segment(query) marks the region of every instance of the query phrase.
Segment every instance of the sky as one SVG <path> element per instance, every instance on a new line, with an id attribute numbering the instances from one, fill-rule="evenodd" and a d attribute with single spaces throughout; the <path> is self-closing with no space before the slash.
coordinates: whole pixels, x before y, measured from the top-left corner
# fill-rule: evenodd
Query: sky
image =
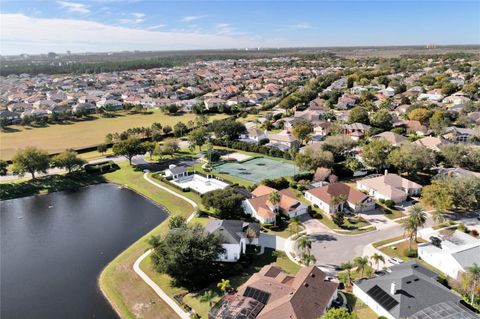
<path id="1" fill-rule="evenodd" d="M 129 50 L 225 49 L 232 48 L 365 46 L 447 44 L 480 44 L 480 0 L 378 0 L 374 1 L 354 0 L 321 0 L 299 1 L 277 0 L 212 1 L 152 0 L 91 0 L 87 1 L 73 0 L 0 0 L 0 54 L 5 55 L 26 53 L 31 54 L 53 52 L 105 52 Z"/>

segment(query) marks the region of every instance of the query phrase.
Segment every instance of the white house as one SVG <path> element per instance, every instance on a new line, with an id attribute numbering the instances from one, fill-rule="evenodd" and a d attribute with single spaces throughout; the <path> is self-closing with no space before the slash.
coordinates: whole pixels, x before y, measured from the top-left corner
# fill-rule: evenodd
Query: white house
<path id="1" fill-rule="evenodd" d="M 228 262 L 235 262 L 239 260 L 242 254 L 246 253 L 246 245 L 254 245 L 258 246 L 259 242 L 258 240 L 260 228 L 260 225 L 256 223 L 250 223 L 239 220 L 210 220 L 205 228 L 207 232 L 220 235 L 222 246 L 226 251 L 218 257 L 217 261 Z M 247 230 L 251 228 L 251 232 Z"/>
<path id="2" fill-rule="evenodd" d="M 165 170 L 165 176 L 168 177 L 172 177 L 172 179 L 177 179 L 181 177 L 187 176 L 187 171 L 186 167 L 182 166 L 178 166 L 171 164 L 167 170 Z"/>
<path id="3" fill-rule="evenodd" d="M 262 140 L 267 138 L 267 131 L 265 130 L 260 130 L 255 127 L 249 127 L 246 134 L 242 134 L 240 137 L 242 141 L 247 142 L 253 143 L 257 143 Z"/>
<path id="4" fill-rule="evenodd" d="M 414 182 L 404 178 L 396 174 L 389 174 L 387 171 L 386 174 L 378 177 L 363 179 L 357 182 L 357 187 L 358 189 L 366 192 L 378 200 L 382 199 L 385 200 L 392 200 L 396 203 L 400 203 L 406 200 L 408 196 L 416 196 L 420 194 L 422 186 Z"/>
<path id="5" fill-rule="evenodd" d="M 347 208 L 355 213 L 369 211 L 375 208 L 375 202 L 367 195 L 343 183 L 336 183 L 314 188 L 305 192 L 305 198 L 311 203 L 317 206 L 324 211 L 330 214 L 343 211 Z"/>
<path id="6" fill-rule="evenodd" d="M 418 253 L 419 257 L 429 264 L 440 270 L 451 278 L 459 279 L 461 274 L 469 267 L 476 263 L 480 266 L 480 240 L 460 231 L 453 231 L 445 230 L 438 232 L 430 233 L 428 237 L 423 239 L 429 240 L 432 236 L 438 238 L 439 242 L 424 243 L 418 245 Z"/>

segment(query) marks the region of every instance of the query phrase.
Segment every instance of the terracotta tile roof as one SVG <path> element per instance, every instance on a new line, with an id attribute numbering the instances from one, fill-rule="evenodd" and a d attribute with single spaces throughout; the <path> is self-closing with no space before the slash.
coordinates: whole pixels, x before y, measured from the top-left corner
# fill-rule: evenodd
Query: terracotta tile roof
<path id="1" fill-rule="evenodd" d="M 315 188 L 308 191 L 309 193 L 318 198 L 324 202 L 330 204 L 333 197 L 337 196 L 342 195 L 346 196 L 348 202 L 354 204 L 355 204 L 363 200 L 367 195 L 343 183 L 335 183 L 324 186 Z"/>
<path id="2" fill-rule="evenodd" d="M 265 185 L 262 184 L 258 186 L 250 193 L 255 197 L 259 197 L 262 196 L 267 195 L 275 191 L 276 191 L 276 189 L 269 187 Z"/>

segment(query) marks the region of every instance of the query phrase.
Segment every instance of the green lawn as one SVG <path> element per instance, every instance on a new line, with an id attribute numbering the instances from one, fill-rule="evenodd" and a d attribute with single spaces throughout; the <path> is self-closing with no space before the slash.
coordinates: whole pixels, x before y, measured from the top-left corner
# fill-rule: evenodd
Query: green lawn
<path id="1" fill-rule="evenodd" d="M 36 146 L 49 152 L 54 153 L 62 151 L 68 148 L 72 148 L 76 149 L 98 145 L 104 141 L 106 134 L 110 133 L 121 132 L 129 128 L 143 126 L 149 126 L 155 122 L 159 122 L 164 126 L 169 125 L 173 127 L 179 121 L 186 123 L 191 120 L 195 120 L 196 115 L 191 113 L 174 116 L 165 114 L 158 110 L 153 110 L 151 114 L 128 114 L 125 112 L 119 112 L 117 117 L 113 118 L 104 118 L 97 115 L 92 115 L 91 119 L 67 124 L 55 124 L 44 127 L 36 127 L 10 126 L 11 132 L 2 132 L 0 140 L 0 158 L 5 160 L 10 159 L 17 150 L 30 146 Z M 227 116 L 222 114 L 218 114 L 210 117 L 211 120 L 224 118 Z"/>

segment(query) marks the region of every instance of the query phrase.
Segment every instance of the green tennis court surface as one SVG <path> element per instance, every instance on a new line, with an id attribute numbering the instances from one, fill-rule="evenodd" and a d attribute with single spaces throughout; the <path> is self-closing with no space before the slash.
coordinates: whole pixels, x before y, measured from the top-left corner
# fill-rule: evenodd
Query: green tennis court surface
<path id="1" fill-rule="evenodd" d="M 266 158 L 258 158 L 254 158 L 243 162 L 227 162 L 213 167 L 213 169 L 219 173 L 236 177 L 252 182 L 257 183 L 265 179 L 274 179 L 283 176 L 292 176 L 301 172 L 295 165 L 277 160 L 279 161 Z"/>

